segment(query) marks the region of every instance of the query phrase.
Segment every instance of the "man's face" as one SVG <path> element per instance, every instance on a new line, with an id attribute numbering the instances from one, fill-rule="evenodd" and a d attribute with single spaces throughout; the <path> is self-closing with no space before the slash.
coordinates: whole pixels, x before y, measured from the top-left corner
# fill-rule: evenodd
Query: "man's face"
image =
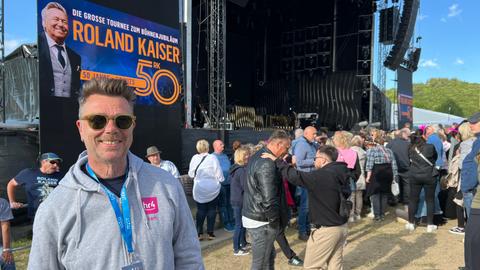
<path id="1" fill-rule="evenodd" d="M 116 126 L 113 120 L 109 119 L 105 127 L 99 130 L 92 129 L 89 125 L 87 120 L 78 120 L 76 122 L 81 138 L 84 143 L 88 153 L 89 158 L 89 162 L 93 162 L 99 164 L 114 164 L 125 160 L 133 139 L 133 131 L 135 123 L 128 129 L 121 129 Z M 92 115 L 100 114 L 112 117 L 119 115 L 133 115 L 132 109 L 127 100 L 122 97 L 115 97 L 95 94 L 88 97 L 83 105 L 81 118 Z"/>
<path id="2" fill-rule="evenodd" d="M 224 143 L 220 140 L 216 140 L 213 144 L 214 152 L 218 153 L 222 153 L 224 150 Z"/>
<path id="3" fill-rule="evenodd" d="M 475 134 L 480 133 L 480 121 L 474 124 L 470 123 L 469 122 L 469 126 L 472 132 L 473 133 Z"/>
<path id="4" fill-rule="evenodd" d="M 151 155 L 147 157 L 147 158 L 151 164 L 155 165 L 159 165 L 161 160 L 160 155 L 161 154 L 158 153 Z"/>
<path id="5" fill-rule="evenodd" d="M 46 174 L 52 174 L 56 172 L 60 171 L 60 161 L 58 160 L 42 160 L 41 163 L 41 171 Z"/>
<path id="6" fill-rule="evenodd" d="M 315 129 L 317 128 L 311 127 L 307 127 L 304 132 L 304 136 L 309 142 L 313 142 L 315 138 L 317 130 Z"/>
<path id="7" fill-rule="evenodd" d="M 289 149 L 291 145 L 291 143 L 290 139 L 286 139 L 282 140 L 277 140 L 273 142 L 273 149 L 270 149 L 275 156 L 278 157 L 282 157 L 286 154 L 287 154 Z"/>
<path id="8" fill-rule="evenodd" d="M 316 169 L 322 168 L 327 162 L 328 161 L 325 155 L 320 153 L 317 150 L 316 155 L 314 161 L 314 165 Z"/>
<path id="9" fill-rule="evenodd" d="M 55 8 L 51 8 L 46 11 L 45 16 L 45 20 L 43 24 L 45 31 L 55 42 L 59 44 L 63 44 L 67 36 L 69 31 L 68 24 L 68 18 L 66 14 L 62 10 Z"/>

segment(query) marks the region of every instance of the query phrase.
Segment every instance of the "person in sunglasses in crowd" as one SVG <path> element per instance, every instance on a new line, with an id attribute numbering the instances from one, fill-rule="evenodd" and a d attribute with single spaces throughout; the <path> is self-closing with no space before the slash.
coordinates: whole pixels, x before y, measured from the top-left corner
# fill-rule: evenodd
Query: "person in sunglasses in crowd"
<path id="1" fill-rule="evenodd" d="M 76 122 L 81 138 L 86 148 L 58 186 L 38 210 L 33 227 L 33 237 L 28 268 L 37 270 L 74 269 L 204 269 L 200 247 L 190 210 L 182 187 L 178 180 L 169 173 L 157 167 L 148 165 L 140 158 L 129 152 L 133 139 L 135 124 L 134 110 L 135 94 L 124 80 L 97 78 L 84 83 L 82 94 L 79 100 L 79 118 Z"/>
<path id="2" fill-rule="evenodd" d="M 60 166 L 62 159 L 54 153 L 44 153 L 39 157 L 40 168 L 28 168 L 21 171 L 7 183 L 7 193 L 11 208 L 16 209 L 28 206 L 28 218 L 32 221 L 39 206 L 47 197 L 50 193 L 58 184 L 63 177 L 64 173 L 60 172 Z M 24 187 L 27 197 L 27 205 L 17 201 L 15 192 L 17 187 L 21 186 Z"/>

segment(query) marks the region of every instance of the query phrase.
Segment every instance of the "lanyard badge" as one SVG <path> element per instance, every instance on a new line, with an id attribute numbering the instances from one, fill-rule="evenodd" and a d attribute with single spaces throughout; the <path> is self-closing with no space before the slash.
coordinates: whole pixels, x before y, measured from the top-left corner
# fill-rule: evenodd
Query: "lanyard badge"
<path id="1" fill-rule="evenodd" d="M 92 178 L 98 183 L 99 183 L 109 199 L 112 207 L 114 211 L 116 218 L 123 240 L 132 259 L 132 263 L 128 266 L 122 267 L 122 270 L 139 270 L 143 269 L 143 265 L 134 254 L 132 235 L 132 228 L 130 211 L 128 199 L 125 182 L 123 185 L 121 191 L 120 198 L 122 211 L 119 206 L 116 195 L 114 194 L 103 185 L 101 184 L 96 175 L 91 168 L 87 162 L 86 167 L 87 171 Z M 128 168 L 125 177 L 128 178 Z"/>

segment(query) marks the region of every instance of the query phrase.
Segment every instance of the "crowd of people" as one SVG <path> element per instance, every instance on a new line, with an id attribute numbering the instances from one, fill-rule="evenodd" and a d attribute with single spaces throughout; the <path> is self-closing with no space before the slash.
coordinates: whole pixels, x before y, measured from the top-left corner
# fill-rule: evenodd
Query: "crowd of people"
<path id="1" fill-rule="evenodd" d="M 452 234 L 464 236 L 465 264 L 461 269 L 480 269 L 480 257 L 474 255 L 480 247 L 480 197 L 477 193 L 480 155 L 480 112 L 461 123 L 446 127 L 439 125 L 420 126 L 414 129 L 408 126 L 389 132 L 373 128 L 351 131 L 331 131 L 311 126 L 296 130 L 291 134 L 282 130 L 275 130 L 268 139 L 257 143 L 233 141 L 231 155 L 226 154 L 224 141 L 217 139 L 211 143 L 213 150 L 210 154 L 210 144 L 205 138 L 196 142 L 197 153 L 191 159 L 187 175 L 193 179 L 192 195 L 196 205 L 195 219 L 191 214 L 177 167 L 171 161 L 161 159 L 161 151 L 155 146 L 147 147 L 145 158 L 149 163 L 129 152 L 135 120 L 133 113 L 134 96 L 124 81 L 109 79 L 94 79 L 84 84 L 80 104 L 79 119 L 76 124 L 86 149 L 66 174 L 60 170 L 62 159 L 52 152 L 40 155 L 38 168 L 21 170 L 7 185 L 8 201 L 0 198 L 0 223 L 2 228 L 3 248 L 0 264 L 2 269 L 15 269 L 9 235 L 9 222 L 12 218 L 11 209 L 28 207 L 28 215 L 34 223 L 29 269 L 75 269 L 88 267 L 94 269 L 204 269 L 199 242 L 215 239 L 217 213 L 224 229 L 232 234 L 233 256 L 251 255 L 251 269 L 274 269 L 275 260 L 274 241 L 279 245 L 289 264 L 307 269 L 343 269 L 343 251 L 348 236 L 348 225 L 367 217 L 377 224 L 384 221 L 388 206 L 396 206 L 394 213 L 405 220 L 405 229 L 410 232 L 425 224 L 427 233 L 434 233 L 447 219 L 457 219 L 459 224 L 449 230 Z M 285 234 L 285 229 L 296 225 L 299 240 L 306 242 L 305 257 L 301 258 L 291 248 Z M 27 193 L 27 205 L 16 201 L 15 190 L 22 185 Z M 98 252 L 90 252 L 93 245 Z"/>
<path id="2" fill-rule="evenodd" d="M 476 114 L 464 122 L 447 127 L 435 124 L 420 126 L 414 130 L 407 126 L 401 129 L 388 132 L 375 128 L 359 130 L 355 132 L 342 131 L 328 132 L 311 126 L 293 131 L 293 138 L 288 134 L 275 131 L 268 140 L 260 142 L 256 145 L 235 141 L 232 153 L 232 163 L 229 176 L 221 173 L 225 171 L 218 158 L 209 160 L 218 163 L 213 169 L 205 166 L 211 175 L 207 178 L 196 177 L 195 170 L 199 169 L 199 157 L 193 157 L 190 166 L 189 175 L 194 178 L 194 198 L 202 191 L 212 195 L 212 202 L 219 187 L 231 189 L 230 197 L 234 215 L 233 254 L 237 256 L 252 254 L 252 269 L 272 269 L 275 257 L 273 244 L 276 240 L 291 265 L 303 266 L 307 269 L 341 269 L 343 247 L 346 243 L 347 225 L 368 217 L 377 223 L 384 220 L 387 207 L 396 206 L 394 212 L 400 220 L 404 218 L 406 231 L 413 231 L 424 225 L 426 233 L 433 233 L 449 219 L 458 219 L 458 225 L 450 229 L 450 234 L 465 235 L 465 224 L 476 224 L 475 214 L 478 200 L 475 196 L 478 183 L 478 159 L 480 159 L 480 150 L 475 142 L 480 131 L 480 114 Z M 296 216 L 298 239 L 308 242 L 304 261 L 292 251 L 284 234 L 286 226 L 291 226 L 291 216 Z M 478 263 L 472 252 L 478 248 L 478 229 L 470 230 L 465 237 L 465 269 L 477 269 Z M 203 222 L 197 214 L 198 238 L 203 241 Z M 215 202 L 210 205 L 213 216 L 220 205 Z M 207 183 L 216 183 L 210 190 L 199 188 Z M 225 215 L 220 211 L 220 220 L 225 220 Z M 349 214 L 341 215 L 346 206 Z M 226 179 L 230 179 L 228 185 L 222 185 Z M 247 231 L 251 244 L 247 242 Z M 225 224 L 225 230 L 231 231 Z M 215 157 L 220 153 L 215 150 Z M 196 200 L 199 208 L 201 203 Z"/>

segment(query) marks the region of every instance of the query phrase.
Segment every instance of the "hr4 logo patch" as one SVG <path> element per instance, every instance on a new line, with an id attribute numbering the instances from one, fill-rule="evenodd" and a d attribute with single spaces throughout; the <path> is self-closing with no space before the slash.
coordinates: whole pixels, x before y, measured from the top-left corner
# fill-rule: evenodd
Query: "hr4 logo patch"
<path id="1" fill-rule="evenodd" d="M 144 210 L 147 215 L 157 214 L 159 210 L 158 209 L 158 202 L 156 197 L 149 197 L 145 198 L 142 198 L 142 202 Z"/>

